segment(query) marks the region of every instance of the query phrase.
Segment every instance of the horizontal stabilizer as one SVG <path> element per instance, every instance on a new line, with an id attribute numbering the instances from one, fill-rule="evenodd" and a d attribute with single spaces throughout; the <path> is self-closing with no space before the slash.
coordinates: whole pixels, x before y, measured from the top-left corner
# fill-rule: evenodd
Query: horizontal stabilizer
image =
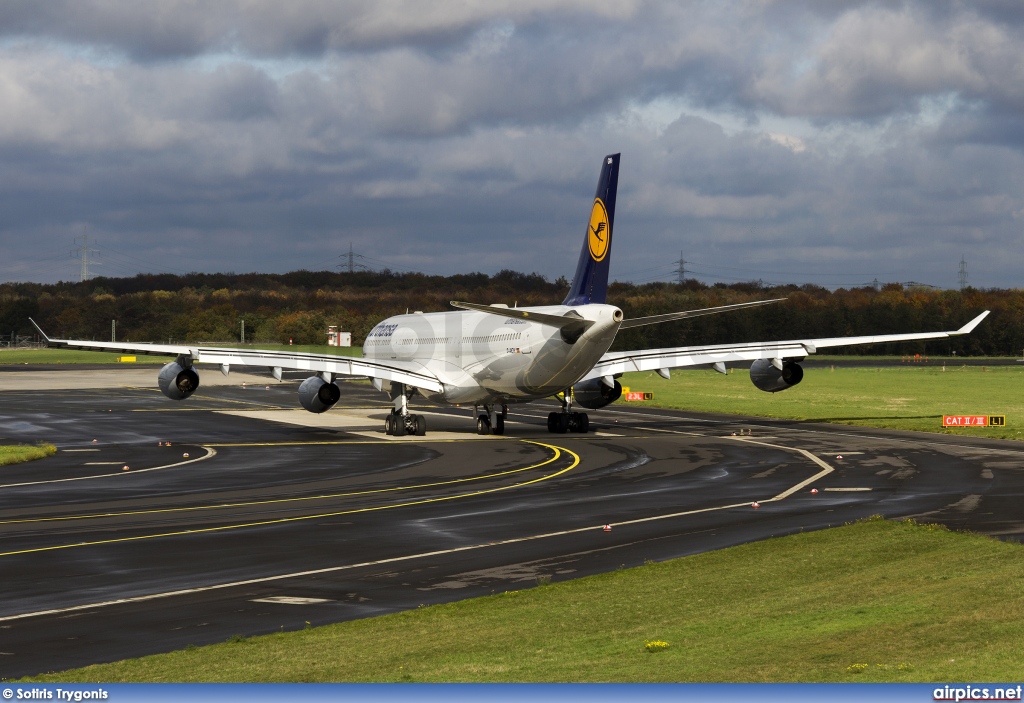
<path id="1" fill-rule="evenodd" d="M 558 328 L 567 332 L 580 334 L 593 325 L 593 321 L 570 315 L 565 316 L 553 315 L 531 311 L 527 309 L 515 308 L 497 307 L 486 305 L 455 301 L 449 301 L 452 306 L 458 308 L 488 313 L 500 316 L 525 320 Z"/>
<path id="2" fill-rule="evenodd" d="M 677 320 L 732 311 L 748 308 L 761 306 L 784 301 L 786 298 L 749 302 L 710 308 L 678 312 L 624 320 L 620 325 L 620 329 L 626 329 Z"/>

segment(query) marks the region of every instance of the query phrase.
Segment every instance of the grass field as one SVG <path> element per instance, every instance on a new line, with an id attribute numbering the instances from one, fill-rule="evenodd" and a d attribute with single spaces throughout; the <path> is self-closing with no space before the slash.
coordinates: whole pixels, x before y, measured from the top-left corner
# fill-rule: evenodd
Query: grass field
<path id="1" fill-rule="evenodd" d="M 776 394 L 762 392 L 754 387 L 746 370 L 737 369 L 726 376 L 713 371 L 674 371 L 671 380 L 665 380 L 653 373 L 635 373 L 623 375 L 621 383 L 632 390 L 654 392 L 653 401 L 627 403 L 632 406 L 649 405 L 681 409 L 923 431 L 1024 440 L 1024 364 L 1017 366 L 945 366 L 921 366 L 866 368 L 808 368 L 801 384 Z M 1006 426 L 1001 428 L 970 428 L 942 429 L 942 414 L 1006 415 Z"/>
<path id="2" fill-rule="evenodd" d="M 42 444 L 33 446 L 25 445 L 0 445 L 0 466 L 9 465 L 51 456 L 56 453 L 56 447 L 51 444 Z"/>
<path id="3" fill-rule="evenodd" d="M 39 677 L 38 681 L 309 681 L 609 681 L 632 682 L 725 681 L 1018 681 L 1024 656 L 1023 546 L 978 536 L 950 532 L 940 527 L 873 519 L 834 529 L 800 534 L 576 580 L 303 631 L 229 640 L 225 643 Z M 644 645 L 657 640 L 669 647 L 651 653 Z"/>
<path id="4" fill-rule="evenodd" d="M 0 350 L 0 364 L 118 364 L 118 358 L 128 354 L 52 349 L 28 350 L 16 349 L 12 350 Z M 287 350 L 306 353 L 333 354 L 344 356 L 361 356 L 361 347 L 331 347 L 325 346 L 266 344 L 250 345 L 203 343 L 200 346 L 214 346 L 236 348 L 254 348 L 274 350 Z M 162 356 L 150 356 L 138 354 L 134 363 L 166 364 L 170 357 Z"/>

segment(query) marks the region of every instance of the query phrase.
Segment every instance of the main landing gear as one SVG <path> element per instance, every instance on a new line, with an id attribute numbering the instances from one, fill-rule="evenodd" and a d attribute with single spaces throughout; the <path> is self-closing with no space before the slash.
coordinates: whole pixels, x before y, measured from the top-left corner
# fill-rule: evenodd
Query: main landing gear
<path id="1" fill-rule="evenodd" d="M 387 435 L 396 436 L 414 435 L 417 436 L 425 436 L 426 432 L 426 423 L 425 419 L 422 415 L 410 414 L 402 415 L 397 412 L 393 411 L 387 417 L 385 421 L 385 431 Z"/>
<path id="2" fill-rule="evenodd" d="M 587 413 L 583 412 L 556 412 L 549 413 L 547 423 L 549 432 L 563 434 L 568 432 L 585 433 L 589 432 L 589 417 Z"/>
<path id="3" fill-rule="evenodd" d="M 421 415 L 412 414 L 408 412 L 408 400 L 409 394 L 403 384 L 393 383 L 391 393 L 394 408 L 385 420 L 385 431 L 388 436 L 403 436 L 407 435 L 426 436 L 426 419 Z"/>
<path id="4" fill-rule="evenodd" d="M 504 405 L 500 406 L 500 411 L 493 405 L 483 405 L 484 412 L 479 414 L 479 408 L 476 408 L 477 412 L 477 433 L 481 435 L 504 435 L 505 421 L 507 415 L 507 406 Z"/>
<path id="5" fill-rule="evenodd" d="M 548 432 L 562 434 L 569 432 L 584 433 L 589 432 L 589 415 L 584 412 L 576 412 L 571 410 L 572 398 L 571 390 L 564 392 L 561 399 L 562 410 L 549 413 L 547 420 Z"/>

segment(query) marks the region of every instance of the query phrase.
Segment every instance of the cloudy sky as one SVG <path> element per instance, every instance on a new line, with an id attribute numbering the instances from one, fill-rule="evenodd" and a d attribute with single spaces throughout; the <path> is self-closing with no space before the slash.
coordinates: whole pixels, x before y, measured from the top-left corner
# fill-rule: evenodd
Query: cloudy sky
<path id="1" fill-rule="evenodd" d="M 6 0 L 0 7 L 0 281 L 77 280 L 81 266 L 70 254 L 85 233 L 95 245 L 93 273 L 120 276 L 146 271 L 280 271 L 335 268 L 351 246 L 372 267 L 445 274 L 508 269 L 571 277 L 603 155 L 623 152 L 611 276 L 631 281 L 670 280 L 681 253 L 692 276 L 707 282 L 753 280 L 847 286 L 873 281 L 917 281 L 955 289 L 961 255 L 967 260 L 970 283 L 983 288 L 1024 286 L 1024 4 L 1016 0 L 869 2 L 838 0 L 651 2 L 640 0 L 468 0 L 428 3 L 411 0 L 225 0 L 220 1 Z"/>

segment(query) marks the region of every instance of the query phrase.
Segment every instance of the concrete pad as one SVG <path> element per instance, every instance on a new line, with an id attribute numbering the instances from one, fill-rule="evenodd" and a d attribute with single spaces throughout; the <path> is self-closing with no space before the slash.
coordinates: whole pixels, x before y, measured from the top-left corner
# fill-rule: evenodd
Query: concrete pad
<path id="1" fill-rule="evenodd" d="M 413 435 L 398 437 L 386 435 L 384 431 L 384 423 L 388 410 L 380 408 L 340 408 L 336 407 L 324 413 L 314 414 L 301 409 L 289 410 L 219 410 L 218 413 L 313 428 L 342 430 L 360 436 L 378 440 L 399 441 L 450 440 L 497 440 L 510 437 L 522 438 L 526 437 L 550 439 L 551 435 L 535 426 L 506 420 L 504 435 L 477 435 L 475 429 L 475 422 L 469 413 L 463 416 L 425 411 L 418 408 L 413 412 L 426 416 L 427 434 L 426 438 Z"/>

